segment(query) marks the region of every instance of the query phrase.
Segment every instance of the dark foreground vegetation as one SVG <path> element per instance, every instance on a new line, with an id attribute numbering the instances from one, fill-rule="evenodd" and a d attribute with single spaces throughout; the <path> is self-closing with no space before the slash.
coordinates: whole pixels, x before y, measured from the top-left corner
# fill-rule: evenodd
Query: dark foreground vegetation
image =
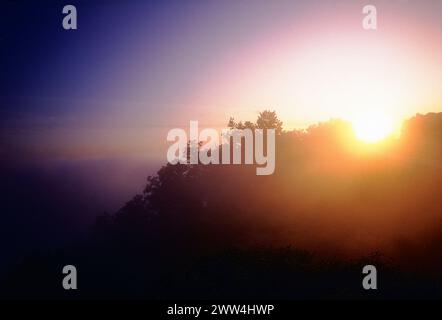
<path id="1" fill-rule="evenodd" d="M 375 146 L 364 146 L 353 138 L 350 125 L 342 120 L 333 120 L 302 130 L 284 131 L 274 112 L 263 112 L 256 123 L 237 123 L 231 119 L 229 126 L 239 128 L 277 128 L 275 173 L 270 176 L 256 176 L 254 166 L 222 165 L 165 165 L 154 177 L 149 177 L 145 189 L 113 214 L 103 214 L 96 221 L 87 241 L 60 250 L 30 254 L 8 273 L 1 286 L 2 296 L 9 298 L 220 298 L 442 298 L 442 258 L 440 251 L 442 240 L 442 114 L 419 115 L 405 122 L 400 138 L 390 138 Z M 362 267 L 368 263 L 378 268 L 378 291 L 362 290 Z M 78 290 L 64 291 L 61 285 L 63 265 L 75 265 L 78 271 Z"/>

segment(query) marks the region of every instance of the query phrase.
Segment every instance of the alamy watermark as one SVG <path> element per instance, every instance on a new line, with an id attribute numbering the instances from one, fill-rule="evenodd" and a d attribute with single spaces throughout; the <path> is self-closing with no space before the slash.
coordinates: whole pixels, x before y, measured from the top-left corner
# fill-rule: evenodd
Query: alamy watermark
<path id="1" fill-rule="evenodd" d="M 377 10 L 375 6 L 373 5 L 365 5 L 362 9 L 362 13 L 365 15 L 362 21 L 362 25 L 363 29 L 368 30 L 376 30 L 377 28 Z"/>
<path id="2" fill-rule="evenodd" d="M 67 275 L 63 278 L 62 285 L 65 290 L 76 290 L 77 288 L 77 270 L 75 266 L 71 265 L 66 265 L 65 267 L 64 265 L 62 272 Z"/>
<path id="3" fill-rule="evenodd" d="M 73 5 L 65 5 L 63 8 L 62 13 L 67 15 L 65 16 L 64 16 L 62 21 L 62 25 L 65 30 L 77 30 L 77 10 L 75 6 Z"/>
<path id="4" fill-rule="evenodd" d="M 167 159 L 170 164 L 201 164 L 205 165 L 212 164 L 236 164 L 257 165 L 256 172 L 257 175 L 270 175 L 274 173 L 275 167 L 275 129 L 231 129 L 233 128 L 222 129 L 220 135 L 216 129 L 208 128 L 204 129 L 199 132 L 198 125 L 198 121 L 190 121 L 189 140 L 185 130 L 180 128 L 175 128 L 170 130 L 167 135 L 167 142 L 175 142 L 168 148 L 167 155 Z"/>

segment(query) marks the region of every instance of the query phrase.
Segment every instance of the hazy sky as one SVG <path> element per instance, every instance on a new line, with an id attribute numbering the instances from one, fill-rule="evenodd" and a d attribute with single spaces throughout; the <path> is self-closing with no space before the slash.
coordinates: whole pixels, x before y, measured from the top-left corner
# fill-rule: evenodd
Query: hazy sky
<path id="1" fill-rule="evenodd" d="M 112 157 L 126 155 L 145 155 L 158 159 L 165 158 L 166 135 L 168 130 L 177 126 L 187 127 L 190 120 L 199 120 L 201 126 L 220 127 L 227 123 L 229 115 L 244 120 L 255 120 L 257 113 L 267 108 L 276 110 L 287 128 L 300 127 L 334 117 L 345 118 L 370 108 L 379 109 L 399 120 L 419 112 L 442 111 L 442 1 L 223 1 L 161 1 L 150 3 L 143 1 L 70 1 L 78 10 L 78 31 L 64 31 L 61 26 L 63 1 L 29 2 L 8 2 L 2 5 L 0 24 L 1 56 L 0 61 L 0 127 L 1 157 L 13 153 L 58 158 Z M 362 30 L 362 7 L 366 4 L 376 4 L 378 16 L 378 31 Z"/>

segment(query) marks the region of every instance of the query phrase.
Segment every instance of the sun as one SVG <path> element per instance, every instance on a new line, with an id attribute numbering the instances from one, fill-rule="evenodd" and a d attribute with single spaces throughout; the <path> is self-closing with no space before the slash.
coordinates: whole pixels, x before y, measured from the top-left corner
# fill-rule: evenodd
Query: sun
<path id="1" fill-rule="evenodd" d="M 353 130 L 355 134 L 356 138 L 366 143 L 376 143 L 384 139 L 395 131 L 394 124 L 390 117 L 385 114 L 377 112 L 366 112 L 357 115 L 351 119 Z"/>

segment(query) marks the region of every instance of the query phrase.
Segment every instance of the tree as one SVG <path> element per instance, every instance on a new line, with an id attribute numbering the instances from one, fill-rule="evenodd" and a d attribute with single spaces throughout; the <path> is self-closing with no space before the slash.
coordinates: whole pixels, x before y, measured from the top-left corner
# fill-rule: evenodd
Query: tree
<path id="1" fill-rule="evenodd" d="M 276 135 L 280 135 L 282 132 L 282 127 L 283 123 L 278 118 L 275 111 L 266 110 L 262 112 L 261 111 L 256 122 L 257 126 L 257 128 L 262 129 L 271 129 L 269 128 L 275 129 L 276 133 Z"/>

